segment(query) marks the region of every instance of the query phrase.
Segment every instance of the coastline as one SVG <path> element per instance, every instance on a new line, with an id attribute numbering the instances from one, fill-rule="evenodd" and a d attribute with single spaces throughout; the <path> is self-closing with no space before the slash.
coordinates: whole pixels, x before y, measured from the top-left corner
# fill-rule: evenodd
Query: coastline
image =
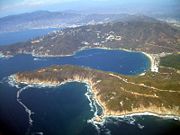
<path id="1" fill-rule="evenodd" d="M 49 58 L 64 57 L 68 57 L 76 55 L 77 53 L 84 50 L 93 49 L 111 50 L 117 50 L 129 52 L 135 52 L 144 54 L 145 56 L 149 58 L 150 62 L 150 68 L 151 72 L 158 72 L 159 60 L 159 55 L 161 54 L 150 54 L 146 52 L 140 51 L 130 50 L 122 48 L 115 48 L 101 47 L 97 47 L 85 46 L 75 51 L 70 54 L 54 55 L 44 54 L 46 55 L 36 54 L 33 52 L 24 52 L 20 54 L 29 54 L 33 56 L 31 57 L 42 58 Z M 11 56 L 6 56 L 2 53 L 0 51 L 0 58 L 8 58 L 13 57 L 13 55 Z M 144 75 L 146 73 L 140 73 L 142 74 L 138 74 L 140 75 Z"/>
<path id="2" fill-rule="evenodd" d="M 78 82 L 83 83 L 87 85 L 87 91 L 85 95 L 88 99 L 90 103 L 89 104 L 94 113 L 94 117 L 87 121 L 95 124 L 100 124 L 104 122 L 107 118 L 122 118 L 130 116 L 153 116 L 157 117 L 164 118 L 172 119 L 180 121 L 180 116 L 178 115 L 171 114 L 169 110 L 169 113 L 162 113 L 162 110 L 159 110 L 159 113 L 157 109 L 148 108 L 148 109 L 144 108 L 144 110 L 138 111 L 138 109 L 133 110 L 130 112 L 116 112 L 109 110 L 106 106 L 105 102 L 101 101 L 100 96 L 98 96 L 98 89 L 96 89 L 96 84 L 100 82 L 93 82 L 91 78 L 82 78 L 77 76 L 72 78 L 70 78 L 61 82 L 50 82 L 52 81 L 46 82 L 41 82 L 36 81 L 35 83 L 24 81 L 25 82 L 20 82 L 17 80 L 15 75 L 12 75 L 8 78 L 11 78 L 11 81 L 13 81 L 15 86 L 19 85 L 20 84 L 24 84 L 31 87 L 58 87 L 64 84 L 71 82 Z M 97 105 L 102 109 L 102 112 L 99 116 L 97 108 L 98 109 Z M 156 109 L 156 112 L 151 111 Z M 149 111 L 146 110 L 151 109 L 153 110 Z M 95 106 L 95 109 L 91 107 Z M 90 94 L 87 93 L 90 92 Z M 166 112 L 165 110 L 164 112 Z"/>
<path id="3" fill-rule="evenodd" d="M 159 68 L 158 69 L 159 64 L 159 60 L 160 61 L 157 53 L 156 55 L 154 54 L 149 54 L 145 52 L 140 52 L 142 53 L 149 58 L 150 62 L 150 68 L 151 72 L 158 72 Z"/>
<path id="4" fill-rule="evenodd" d="M 120 118 L 128 117 L 139 116 L 153 116 L 165 119 L 172 119 L 180 121 L 180 116 L 172 115 L 170 115 L 166 114 L 168 115 L 163 115 L 150 112 L 136 112 L 138 113 L 134 113 L 123 115 L 118 115 L 120 116 L 116 115 L 118 116 L 112 115 L 111 115 L 106 116 L 106 118 L 110 117 L 114 117 L 117 118 L 115 117 Z"/>
<path id="5" fill-rule="evenodd" d="M 33 57 L 42 58 L 51 58 L 55 57 L 53 58 L 58 57 L 68 57 L 76 55 L 77 53 L 84 50 L 95 49 L 110 50 L 116 50 L 130 52 L 135 52 L 144 54 L 147 58 L 148 56 L 148 58 L 150 62 L 150 66 L 149 68 L 151 72 L 158 72 L 159 68 L 159 61 L 160 63 L 159 55 L 161 54 L 150 54 L 146 52 L 141 51 L 127 50 L 129 49 L 120 48 L 116 48 L 100 47 L 92 47 L 86 46 L 84 47 L 83 47 L 79 49 L 71 54 L 63 55 L 41 55 L 30 53 Z M 145 75 L 146 72 L 144 72 L 142 73 L 137 75 L 141 76 Z"/>
<path id="6" fill-rule="evenodd" d="M 1 51 L 0 53 L 0 59 L 3 58 L 7 59 L 13 57 L 12 55 L 4 55 Z"/>
<path id="7" fill-rule="evenodd" d="M 100 47 L 92 47 L 87 46 L 83 47 L 79 49 L 78 50 L 73 52 L 72 54 L 62 55 L 47 55 L 45 56 L 41 55 L 37 55 L 33 54 L 35 55 L 32 54 L 32 56 L 37 57 L 48 57 L 46 58 L 51 57 L 65 57 L 77 55 L 75 54 L 77 53 L 84 50 L 92 49 L 96 49 L 109 50 L 116 50 L 130 52 L 135 52 L 144 54 L 145 56 L 149 58 L 150 62 L 150 71 L 153 72 L 158 72 L 159 63 L 160 59 L 159 61 L 159 55 L 161 54 L 150 54 L 146 52 L 140 51 L 130 50 L 122 48 L 116 48 Z M 144 72 L 138 75 L 142 76 L 146 73 Z"/>
<path id="8" fill-rule="evenodd" d="M 146 52 L 140 51 L 130 50 L 122 48 L 114 48 L 100 47 L 96 47 L 94 48 L 89 48 L 92 49 L 97 49 L 112 50 L 120 50 L 128 52 L 135 52 L 144 54 L 145 56 L 149 58 L 150 62 L 150 71 L 153 72 L 158 72 L 159 63 L 160 59 L 159 60 L 160 54 L 151 54 Z M 145 72 L 138 75 L 143 76 L 145 73 Z"/>
<path id="9" fill-rule="evenodd" d="M 160 114 L 155 112 L 149 111 L 142 111 L 136 112 L 138 111 L 132 112 L 127 112 L 123 113 L 125 114 L 111 111 L 110 112 L 109 114 L 109 109 L 106 108 L 105 103 L 101 102 L 100 97 L 97 96 L 97 91 L 93 90 L 91 91 L 93 91 L 95 96 L 94 97 L 94 98 L 100 105 L 103 111 L 102 115 L 97 117 L 95 117 L 93 118 L 95 123 L 102 123 L 108 118 L 122 118 L 132 116 L 130 117 L 135 116 L 153 116 L 161 118 L 165 119 L 164 118 L 172 119 L 180 121 L 180 117 L 179 115 L 167 114 Z"/>

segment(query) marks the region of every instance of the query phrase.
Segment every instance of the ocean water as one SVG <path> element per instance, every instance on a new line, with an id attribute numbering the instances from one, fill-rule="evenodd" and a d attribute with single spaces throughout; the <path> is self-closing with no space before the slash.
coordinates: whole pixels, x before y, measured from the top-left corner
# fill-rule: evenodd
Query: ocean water
<path id="1" fill-rule="evenodd" d="M 23 71 L 29 71 L 56 64 L 60 65 L 69 64 L 83 66 L 101 70 L 114 72 L 126 75 L 136 75 L 149 70 L 150 65 L 150 61 L 144 54 L 135 52 L 129 52 L 117 50 L 89 49 L 91 50 L 85 50 L 78 52 L 73 56 L 53 58 L 37 58 L 30 55 L 18 55 L 12 58 L 6 59 L 0 59 L 0 133 L 18 135 L 99 135 L 136 135 L 158 135 L 171 134 L 173 135 L 180 130 L 180 122 L 172 119 L 164 119 L 152 116 L 142 116 L 118 118 L 109 118 L 101 125 L 94 125 L 88 121 L 94 116 L 94 111 L 86 95 L 88 90 L 86 85 L 82 83 L 73 82 L 54 88 L 36 88 L 21 86 L 18 88 L 10 86 L 7 81 L 7 77 L 12 74 Z M 32 112 L 31 118 L 33 121 L 32 126 L 29 122 L 29 116 L 24 107 Z M 17 99 L 17 93 L 22 90 L 19 97 Z"/>
<path id="2" fill-rule="evenodd" d="M 1 62 L 3 63 L 0 68 L 5 70 L 0 71 L 0 74 L 7 74 L 9 75 L 15 73 L 19 71 L 23 71 L 32 70 L 53 65 L 63 65 L 68 64 L 81 66 L 88 67 L 101 70 L 106 71 L 114 72 L 126 75 L 134 75 L 142 73 L 148 70 L 149 70 L 150 64 L 150 60 L 144 54 L 137 52 L 130 52 L 119 50 L 114 50 L 94 49 L 87 49 L 89 50 L 84 50 L 76 53 L 75 55 L 71 56 L 64 57 L 46 58 L 39 58 L 33 57 L 30 55 L 18 55 L 14 57 L 7 60 L 2 58 Z"/>
<path id="3" fill-rule="evenodd" d="M 60 30 L 57 28 L 49 28 L 45 29 L 33 29 L 21 31 L 16 32 L 12 32 L 0 33 L 0 46 L 4 45 L 8 45 L 13 44 L 18 42 L 22 42 L 32 39 L 48 34 L 48 33 L 56 30 Z"/>

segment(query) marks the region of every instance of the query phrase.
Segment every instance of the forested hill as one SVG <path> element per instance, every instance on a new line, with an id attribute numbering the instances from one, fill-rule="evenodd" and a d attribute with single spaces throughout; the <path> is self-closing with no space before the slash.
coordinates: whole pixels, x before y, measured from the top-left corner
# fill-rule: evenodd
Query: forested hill
<path id="1" fill-rule="evenodd" d="M 89 25 L 72 28 L 68 28 L 60 31 L 54 32 L 46 36 L 23 43 L 20 43 L 8 46 L 2 47 L 0 48 L 0 52 L 6 55 L 14 55 L 20 53 L 30 53 L 34 55 L 48 56 L 63 55 L 69 55 L 84 47 L 94 48 L 95 47 L 104 47 L 117 49 L 118 48 L 122 48 L 131 50 L 142 51 L 150 53 L 155 53 L 168 52 L 172 53 L 180 51 L 180 31 L 170 26 L 166 23 L 155 20 L 148 17 L 143 16 L 139 16 L 139 18 L 135 17 L 125 21 L 120 21 L 120 20 L 107 23 L 93 25 Z"/>

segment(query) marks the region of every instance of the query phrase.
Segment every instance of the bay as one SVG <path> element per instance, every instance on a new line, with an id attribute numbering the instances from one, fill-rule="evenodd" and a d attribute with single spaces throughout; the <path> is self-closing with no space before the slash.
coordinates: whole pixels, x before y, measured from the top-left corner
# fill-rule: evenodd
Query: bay
<path id="1" fill-rule="evenodd" d="M 33 29 L 21 31 L 14 32 L 10 32 L 0 33 L 0 46 L 5 45 L 9 45 L 14 44 L 20 42 L 24 42 L 35 38 L 40 37 L 49 33 L 53 31 L 59 30 L 61 28 L 49 28 L 45 29 Z"/>
<path id="2" fill-rule="evenodd" d="M 178 127 L 180 127 L 180 122 L 170 119 L 164 119 L 151 116 L 127 117 L 129 118 L 121 119 L 109 118 L 103 125 L 99 125 L 99 130 L 93 124 L 86 122 L 93 117 L 93 113 L 90 109 L 89 102 L 85 94 L 87 91 L 85 84 L 74 82 L 66 84 L 56 88 L 28 88 L 20 94 L 20 100 L 34 113 L 32 116 L 33 124 L 29 129 L 28 116 L 23 107 L 17 102 L 16 95 L 19 88 L 12 87 L 7 84 L 7 76 L 18 72 L 29 71 L 57 64 L 60 65 L 68 64 L 82 66 L 100 70 L 113 72 L 128 75 L 137 75 L 146 71 L 149 70 L 150 64 L 148 57 L 141 53 L 137 52 L 130 52 L 119 50 L 89 49 L 78 52 L 72 56 L 52 58 L 41 58 L 33 57 L 30 55 L 20 55 L 7 59 L 0 59 L 0 81 L 1 79 L 0 88 L 0 131 L 8 133 L 13 132 L 13 134 L 23 135 L 26 133 L 30 134 L 59 135 L 94 135 L 99 134 L 104 135 L 108 134 L 117 135 L 121 134 L 124 135 L 132 135 L 136 134 L 143 135 L 156 135 L 170 133 L 174 131 L 178 131 Z"/>

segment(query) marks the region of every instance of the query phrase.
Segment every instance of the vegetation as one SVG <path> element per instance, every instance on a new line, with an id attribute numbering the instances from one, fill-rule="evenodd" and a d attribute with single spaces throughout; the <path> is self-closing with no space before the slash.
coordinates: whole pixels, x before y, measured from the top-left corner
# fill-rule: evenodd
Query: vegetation
<path id="1" fill-rule="evenodd" d="M 116 22 L 117 21 L 101 24 L 82 26 L 74 28 L 68 28 L 48 35 L 34 40 L 23 43 L 19 43 L 15 45 L 0 47 L 0 51 L 5 55 L 14 55 L 20 53 L 30 53 L 35 55 L 48 56 L 66 55 L 70 55 L 82 48 L 85 47 L 91 48 L 100 47 L 115 48 L 113 49 L 121 48 L 138 51 L 142 51 L 150 53 L 173 52 L 180 52 L 180 31 L 172 27 L 167 24 L 148 17 L 137 17 L 136 19 L 132 19 L 130 16 L 129 20 Z"/>
<path id="2" fill-rule="evenodd" d="M 171 54 L 173 55 L 168 55 L 164 57 L 161 58 L 160 63 L 161 66 L 174 68 L 180 70 L 180 54 Z"/>
<path id="3" fill-rule="evenodd" d="M 179 82 L 180 78 L 180 74 L 173 70 L 165 68 L 161 68 L 159 73 L 155 73 L 149 72 L 143 76 L 125 76 L 117 74 L 106 72 L 85 68 L 74 66 L 67 65 L 63 66 L 54 66 L 42 69 L 32 72 L 25 72 L 16 74 L 15 80 L 19 83 L 26 82 L 30 84 L 59 84 L 64 81 L 67 80 L 85 81 L 91 85 L 94 93 L 97 99 L 99 99 L 101 103 L 105 109 L 105 114 L 115 114 L 119 115 L 124 114 L 138 112 L 152 112 L 160 114 L 165 114 L 180 115 L 180 107 L 179 109 L 180 101 L 180 84 Z"/>

